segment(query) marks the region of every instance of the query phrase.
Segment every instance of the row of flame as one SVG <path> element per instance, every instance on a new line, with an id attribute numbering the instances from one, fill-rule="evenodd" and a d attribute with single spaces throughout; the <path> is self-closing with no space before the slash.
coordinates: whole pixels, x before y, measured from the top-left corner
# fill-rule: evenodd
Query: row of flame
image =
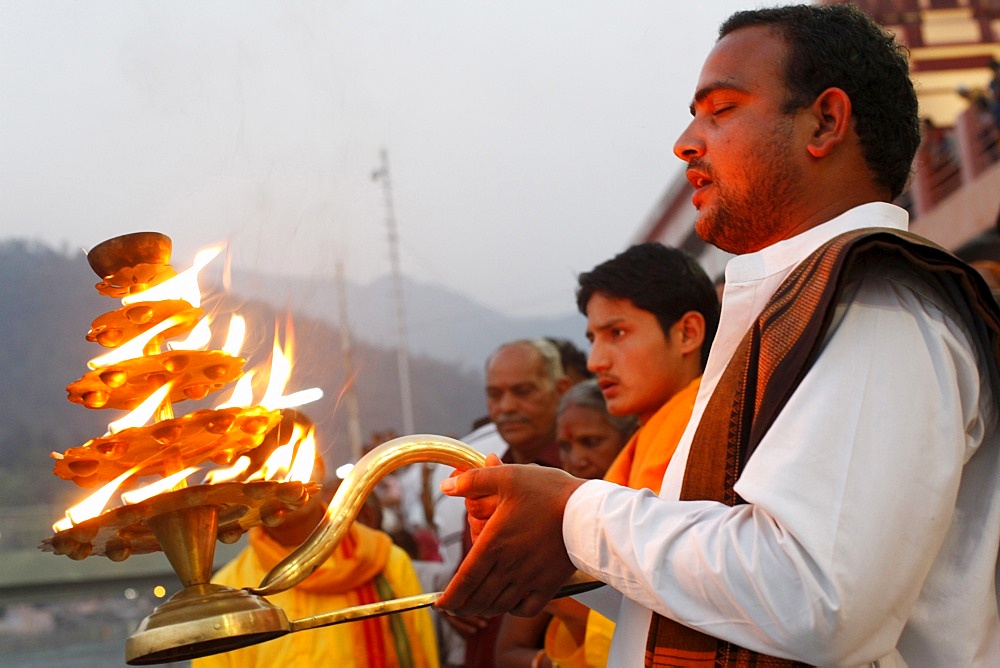
<path id="1" fill-rule="evenodd" d="M 259 470 L 247 478 L 246 483 L 256 480 L 309 481 L 315 461 L 316 449 L 314 429 L 296 424 L 289 442 L 276 448 Z M 257 405 L 270 411 L 299 406 L 318 400 L 323 396 L 322 389 L 312 388 L 286 395 L 284 391 L 291 374 L 293 356 L 292 329 L 289 321 L 286 342 L 282 347 L 276 327 L 266 390 Z M 200 271 L 222 252 L 222 247 L 214 247 L 198 253 L 192 266 L 169 280 L 143 292 L 127 296 L 121 300 L 123 305 L 173 299 L 183 299 L 196 308 L 201 306 L 201 291 L 198 280 Z M 124 482 L 148 463 L 140 462 L 66 511 L 65 517 L 53 525 L 53 532 L 63 531 L 101 514 Z M 174 315 L 107 354 L 90 359 L 87 366 L 93 370 L 102 369 L 143 355 L 162 333 L 184 321 Z M 132 411 L 108 425 L 108 435 L 148 424 L 168 399 L 173 384 L 169 382 L 159 388 Z M 121 502 L 126 505 L 137 504 L 156 495 L 185 486 L 188 478 L 201 469 L 197 466 L 191 466 L 159 480 L 120 495 Z M 211 315 L 205 315 L 184 339 L 167 343 L 169 350 L 206 350 L 212 337 Z M 253 379 L 257 370 L 250 370 L 241 376 L 228 399 L 215 406 L 215 410 L 230 408 L 250 408 L 253 404 Z M 242 316 L 233 314 L 222 352 L 238 358 L 245 339 L 246 323 Z M 244 454 L 231 467 L 209 471 L 201 484 L 213 484 L 232 480 L 244 473 L 252 462 Z"/>

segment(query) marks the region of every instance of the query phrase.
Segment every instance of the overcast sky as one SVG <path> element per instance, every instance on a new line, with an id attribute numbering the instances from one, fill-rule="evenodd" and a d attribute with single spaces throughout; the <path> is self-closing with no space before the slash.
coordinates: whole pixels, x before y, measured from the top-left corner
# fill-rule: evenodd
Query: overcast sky
<path id="1" fill-rule="evenodd" d="M 371 180 L 382 148 L 388 151 L 403 273 L 447 287 L 513 316 L 571 312 L 575 275 L 618 252 L 630 242 L 680 168 L 671 146 L 689 118 L 687 108 L 701 62 L 713 44 L 718 23 L 733 11 L 775 2 L 712 0 L 339 1 L 101 1 L 0 0 L 0 238 L 34 238 L 61 248 L 88 248 L 110 237 L 139 230 L 160 230 L 174 239 L 174 265 L 186 268 L 199 247 L 226 240 L 236 263 L 284 273 L 332 275 L 338 258 L 353 281 L 367 282 L 390 271 L 382 183 Z"/>

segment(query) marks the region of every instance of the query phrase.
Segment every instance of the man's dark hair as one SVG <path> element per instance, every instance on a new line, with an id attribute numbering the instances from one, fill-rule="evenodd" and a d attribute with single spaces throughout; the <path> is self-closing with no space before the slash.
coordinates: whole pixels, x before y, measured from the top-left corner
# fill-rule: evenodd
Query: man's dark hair
<path id="1" fill-rule="evenodd" d="M 609 298 L 630 300 L 637 308 L 650 312 L 656 317 L 665 335 L 684 314 L 691 311 L 699 312 L 705 320 L 705 338 L 701 348 L 701 366 L 704 367 L 719 322 L 719 303 L 717 294 L 712 282 L 696 260 L 682 250 L 653 242 L 633 246 L 578 277 L 577 306 L 582 314 L 587 315 L 587 305 L 594 294 L 599 293 Z"/>
<path id="2" fill-rule="evenodd" d="M 865 159 L 877 182 L 890 190 L 893 200 L 901 194 L 910 175 L 913 158 L 920 142 L 917 98 L 909 76 L 908 53 L 905 47 L 897 43 L 892 35 L 853 5 L 838 4 L 822 6 L 801 5 L 741 11 L 733 14 L 720 26 L 719 39 L 739 29 L 757 26 L 773 27 L 784 37 L 789 46 L 786 62 L 785 82 L 791 96 L 786 103 L 786 113 L 809 106 L 824 90 L 834 87 L 844 90 L 851 100 L 856 132 L 863 147 Z"/>
<path id="3" fill-rule="evenodd" d="M 544 338 L 558 348 L 564 371 L 567 375 L 575 375 L 576 377 L 585 379 L 593 377 L 594 374 L 587 369 L 587 354 L 575 345 L 571 340 L 563 338 L 549 336 Z"/>

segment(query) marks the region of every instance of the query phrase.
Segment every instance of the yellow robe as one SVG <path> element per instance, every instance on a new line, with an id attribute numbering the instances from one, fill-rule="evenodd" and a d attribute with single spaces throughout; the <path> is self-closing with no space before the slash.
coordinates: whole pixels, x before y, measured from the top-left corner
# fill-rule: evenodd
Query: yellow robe
<path id="1" fill-rule="evenodd" d="M 647 488 L 658 494 L 665 471 L 691 416 L 701 380 L 699 376 L 662 406 L 633 436 L 616 458 L 605 475 L 605 480 L 636 489 Z M 576 646 L 568 632 L 563 629 L 554 628 L 555 618 L 546 636 L 546 653 L 563 668 L 605 668 L 615 625 L 612 621 L 591 610 L 588 616 L 584 647 Z"/>
<path id="2" fill-rule="evenodd" d="M 194 660 L 191 668 L 299 666 L 336 666 L 340 668 L 367 668 L 371 666 L 434 668 L 438 666 L 436 638 L 430 613 L 425 609 L 292 633 L 270 641 L 245 648 Z M 355 523 L 332 556 L 304 581 L 290 590 L 268 597 L 270 601 L 283 609 L 290 621 L 359 604 L 422 593 L 421 587 L 408 556 L 383 533 Z M 259 527 L 248 532 L 250 545 L 216 574 L 212 581 L 236 588 L 255 586 L 291 550 L 273 541 Z"/>

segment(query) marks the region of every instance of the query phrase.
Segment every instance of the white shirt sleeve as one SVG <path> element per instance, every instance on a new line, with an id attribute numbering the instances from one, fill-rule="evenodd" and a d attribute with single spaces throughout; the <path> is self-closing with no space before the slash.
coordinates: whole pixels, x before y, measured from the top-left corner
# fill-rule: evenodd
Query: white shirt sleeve
<path id="1" fill-rule="evenodd" d="M 616 621 L 617 617 L 622 601 L 622 597 L 621 593 L 609 586 L 603 586 L 584 593 L 573 595 L 574 599 L 612 621 Z"/>
<path id="2" fill-rule="evenodd" d="M 824 349 L 747 464 L 735 488 L 748 503 L 733 507 L 709 501 L 678 502 L 600 481 L 590 481 L 574 492 L 565 511 L 564 537 L 571 559 L 580 569 L 604 581 L 643 606 L 750 649 L 822 665 L 854 665 L 891 653 L 952 520 L 963 465 L 976 449 L 986 429 L 977 411 L 980 377 L 967 337 L 928 290 L 887 280 L 867 280 L 859 290 Z"/>

